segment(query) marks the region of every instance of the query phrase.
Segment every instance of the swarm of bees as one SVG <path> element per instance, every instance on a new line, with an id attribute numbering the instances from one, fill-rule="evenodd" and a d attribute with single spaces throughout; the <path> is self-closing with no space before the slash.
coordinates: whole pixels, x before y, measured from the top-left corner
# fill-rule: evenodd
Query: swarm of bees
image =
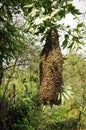
<path id="1" fill-rule="evenodd" d="M 59 37 L 57 29 L 52 28 L 49 32 L 47 38 L 46 37 L 46 42 L 42 51 L 40 59 L 40 98 L 43 103 L 43 104 L 47 104 L 48 103 L 57 105 L 61 103 L 61 95 L 63 82 L 62 73 L 62 62 L 63 62 L 62 58 L 61 49 L 59 43 Z"/>

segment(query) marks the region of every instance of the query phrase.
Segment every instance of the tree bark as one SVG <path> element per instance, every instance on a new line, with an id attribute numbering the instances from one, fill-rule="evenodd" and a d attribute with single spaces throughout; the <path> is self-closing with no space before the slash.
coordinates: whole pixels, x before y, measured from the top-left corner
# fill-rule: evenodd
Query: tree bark
<path id="1" fill-rule="evenodd" d="M 1 59 L 0 62 L 0 85 L 1 87 L 3 76 L 3 72 L 4 74 L 3 67 L 3 63 Z"/>

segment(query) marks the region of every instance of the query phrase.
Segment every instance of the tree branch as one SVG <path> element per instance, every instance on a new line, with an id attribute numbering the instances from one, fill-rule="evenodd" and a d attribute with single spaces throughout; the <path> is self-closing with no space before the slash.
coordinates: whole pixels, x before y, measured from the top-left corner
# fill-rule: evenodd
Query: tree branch
<path id="1" fill-rule="evenodd" d="M 20 63 L 18 64 L 14 64 L 5 68 L 4 69 L 5 72 L 7 70 L 14 67 L 15 65 L 15 67 L 18 66 L 26 65 L 24 66 L 29 65 L 31 64 Z"/>

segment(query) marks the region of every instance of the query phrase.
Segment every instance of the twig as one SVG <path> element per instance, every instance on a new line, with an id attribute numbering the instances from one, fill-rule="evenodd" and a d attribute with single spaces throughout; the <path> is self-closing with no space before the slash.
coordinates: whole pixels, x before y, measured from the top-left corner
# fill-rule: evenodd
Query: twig
<path id="1" fill-rule="evenodd" d="M 14 64 L 5 68 L 4 67 L 4 71 L 5 71 L 11 68 L 18 66 L 24 65 L 28 65 L 30 64 L 20 63 L 18 64 Z"/>

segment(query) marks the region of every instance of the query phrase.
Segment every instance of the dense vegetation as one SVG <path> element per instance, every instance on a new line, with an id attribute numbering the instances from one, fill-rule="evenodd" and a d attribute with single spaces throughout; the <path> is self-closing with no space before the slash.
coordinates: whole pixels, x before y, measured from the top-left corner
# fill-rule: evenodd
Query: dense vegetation
<path id="1" fill-rule="evenodd" d="M 70 26 L 66 26 L 63 24 L 58 24 L 62 18 L 66 17 L 66 14 L 71 13 L 77 19 L 78 15 L 83 16 L 72 4 L 72 0 L 67 1 L 59 0 L 51 1 L 53 0 L 42 0 L 41 2 L 38 0 L 21 0 L 17 1 L 9 0 L 1 0 L 0 3 L 0 129 L 3 130 L 80 130 L 85 130 L 86 128 L 86 69 L 86 59 L 85 55 L 79 54 L 77 53 L 80 47 L 84 45 L 86 35 L 85 30 L 85 23 L 79 20 L 78 24 L 77 24 L 76 28 L 71 29 Z M 49 105 L 45 106 L 40 102 L 39 95 L 39 69 L 40 55 L 42 48 L 44 42 L 50 28 L 57 28 L 60 32 L 64 32 L 63 41 L 61 44 L 63 49 L 65 48 L 69 48 L 69 53 L 63 56 L 64 61 L 63 66 L 64 89 L 65 93 L 62 94 L 62 104 L 58 106 L 53 105 L 52 110 Z M 38 19 L 41 22 L 37 22 Z"/>

